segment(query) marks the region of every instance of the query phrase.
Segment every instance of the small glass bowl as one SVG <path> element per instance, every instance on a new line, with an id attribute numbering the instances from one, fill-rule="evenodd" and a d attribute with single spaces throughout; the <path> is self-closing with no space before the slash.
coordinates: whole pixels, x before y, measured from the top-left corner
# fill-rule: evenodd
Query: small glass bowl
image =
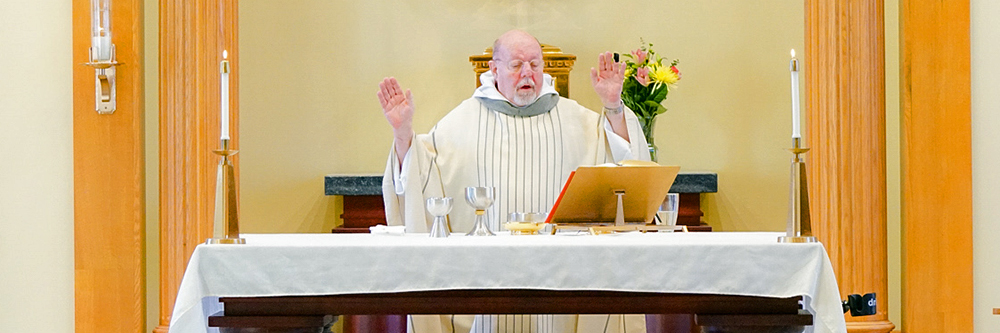
<path id="1" fill-rule="evenodd" d="M 508 217 L 509 222 L 504 223 L 505 229 L 509 230 L 511 235 L 534 235 L 539 233 L 539 231 L 545 228 L 546 213 L 525 213 L 515 212 L 509 214 Z"/>
<path id="2" fill-rule="evenodd" d="M 545 223 L 523 222 L 507 222 L 503 225 L 510 233 L 512 235 L 534 235 L 539 233 L 539 231 L 545 227 Z"/>

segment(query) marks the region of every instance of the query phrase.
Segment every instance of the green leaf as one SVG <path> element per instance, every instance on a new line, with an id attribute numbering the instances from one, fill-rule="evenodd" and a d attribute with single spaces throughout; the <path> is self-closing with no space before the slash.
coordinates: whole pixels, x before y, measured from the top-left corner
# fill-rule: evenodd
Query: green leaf
<path id="1" fill-rule="evenodd" d="M 658 102 L 658 103 L 663 101 L 666 97 L 668 93 L 668 86 L 664 84 L 661 84 L 659 88 L 650 99 L 651 100 Z"/>
<path id="2" fill-rule="evenodd" d="M 648 109 L 649 107 L 642 103 L 638 103 L 634 106 L 629 106 L 637 116 L 641 119 L 645 117 L 650 117 L 654 115 L 655 110 Z"/>
<path id="3" fill-rule="evenodd" d="M 648 100 L 644 102 L 644 107 L 648 109 L 654 111 L 649 113 L 658 114 L 656 111 L 660 108 L 662 108 L 662 105 L 656 102 L 649 100 Z"/>

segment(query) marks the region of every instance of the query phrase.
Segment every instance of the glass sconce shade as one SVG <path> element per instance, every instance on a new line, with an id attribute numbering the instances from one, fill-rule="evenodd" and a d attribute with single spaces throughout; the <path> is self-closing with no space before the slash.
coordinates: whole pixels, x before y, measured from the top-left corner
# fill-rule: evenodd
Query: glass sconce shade
<path id="1" fill-rule="evenodd" d="M 110 6 L 110 0 L 91 0 L 92 14 L 91 18 L 92 24 L 92 48 L 91 57 L 93 62 L 111 61 L 111 39 Z"/>

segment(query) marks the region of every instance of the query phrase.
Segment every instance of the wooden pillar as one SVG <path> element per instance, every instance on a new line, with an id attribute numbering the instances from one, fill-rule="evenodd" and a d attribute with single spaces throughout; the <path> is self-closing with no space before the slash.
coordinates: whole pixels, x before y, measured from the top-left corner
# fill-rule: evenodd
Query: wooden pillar
<path id="1" fill-rule="evenodd" d="M 974 305 L 973 300 L 973 261 L 971 111 L 970 2 L 966 0 L 901 0 L 900 15 L 901 75 L 900 88 L 902 120 L 901 138 L 902 234 L 902 307 L 902 327 L 907 332 L 973 332 Z"/>
<path id="2" fill-rule="evenodd" d="M 72 36 L 73 104 L 74 218 L 75 332 L 140 332 L 145 330 L 146 317 L 145 248 L 145 194 L 144 121 L 143 2 L 138 0 L 111 1 L 111 33 L 120 66 L 116 66 L 116 110 L 110 114 L 97 114 L 95 102 L 95 69 L 83 64 L 90 61 L 88 50 L 91 46 L 91 2 L 87 0 L 73 0 Z M 66 66 L 71 64 L 41 64 L 37 66 Z M 39 150 L 38 154 L 52 154 Z"/>
<path id="3" fill-rule="evenodd" d="M 201 0 L 179 1 L 161 0 L 159 16 L 160 60 L 160 243 L 160 325 L 154 332 L 167 332 L 177 291 L 189 258 L 196 246 L 211 237 L 218 156 L 211 153 L 220 146 L 220 64 L 223 49 L 229 50 L 228 57 L 232 69 L 230 73 L 230 125 L 233 148 L 239 149 L 238 93 L 239 89 L 239 56 L 237 40 L 237 0 Z M 238 176 L 239 154 L 235 160 Z"/>
<path id="4" fill-rule="evenodd" d="M 812 149 L 807 155 L 810 197 L 814 233 L 826 247 L 836 273 L 842 297 L 852 294 L 877 293 L 877 315 L 847 318 L 848 332 L 890 332 L 895 326 L 888 321 L 885 150 L 884 34 L 883 1 L 859 0 L 806 0 L 806 50 L 804 70 L 806 74 L 807 145 Z"/>

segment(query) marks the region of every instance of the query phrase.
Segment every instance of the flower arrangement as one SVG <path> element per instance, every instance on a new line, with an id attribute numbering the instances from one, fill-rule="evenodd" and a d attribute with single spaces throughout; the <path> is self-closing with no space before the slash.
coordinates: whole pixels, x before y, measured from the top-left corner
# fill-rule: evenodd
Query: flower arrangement
<path id="1" fill-rule="evenodd" d="M 622 99 L 625 105 L 635 112 L 641 124 L 644 135 L 647 141 L 652 159 L 656 162 L 656 148 L 653 142 L 653 127 L 656 116 L 663 113 L 667 110 L 662 104 L 671 89 L 675 88 L 677 83 L 681 78 L 681 74 L 677 66 L 680 60 L 674 59 L 668 65 L 663 63 L 663 59 L 652 50 L 652 43 L 641 42 L 640 48 L 626 55 L 625 65 L 626 63 L 625 79 L 622 92 Z"/>

